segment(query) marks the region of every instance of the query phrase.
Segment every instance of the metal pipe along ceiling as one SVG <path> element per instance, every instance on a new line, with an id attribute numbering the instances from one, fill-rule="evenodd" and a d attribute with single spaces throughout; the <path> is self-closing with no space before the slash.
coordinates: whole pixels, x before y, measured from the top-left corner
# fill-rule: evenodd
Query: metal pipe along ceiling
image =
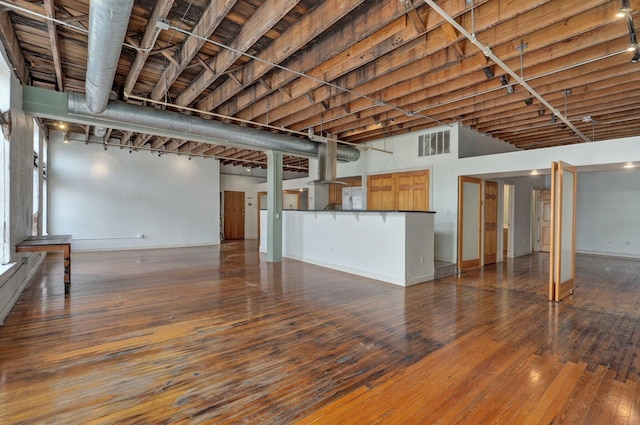
<path id="1" fill-rule="evenodd" d="M 134 2 L 133 0 L 91 0 L 90 5 L 88 47 L 88 56 L 85 88 L 87 95 L 86 103 L 89 111 L 96 114 L 105 110 L 108 102 L 125 36 Z"/>
<path id="2" fill-rule="evenodd" d="M 177 112 L 168 111 L 116 101 L 110 101 L 102 113 L 93 113 L 89 108 L 83 94 L 71 92 L 68 95 L 68 112 L 72 115 L 100 119 L 132 125 L 141 126 L 179 133 L 187 140 L 192 136 L 221 139 L 233 144 L 257 150 L 274 150 L 306 157 L 318 157 L 319 143 L 308 140 L 220 122 L 182 114 Z M 360 151 L 354 148 L 339 146 L 337 153 L 337 159 L 343 161 L 355 161 L 359 159 Z"/>
<path id="3" fill-rule="evenodd" d="M 462 34 L 482 51 L 484 55 L 492 60 L 522 86 L 533 96 L 535 97 L 550 110 L 573 131 L 586 142 L 590 141 L 571 121 L 556 108 L 545 99 L 536 91 L 522 78 L 510 68 L 498 57 L 491 51 L 490 47 L 484 45 L 476 39 L 475 35 L 471 34 L 432 0 L 424 0 L 428 5 Z"/>

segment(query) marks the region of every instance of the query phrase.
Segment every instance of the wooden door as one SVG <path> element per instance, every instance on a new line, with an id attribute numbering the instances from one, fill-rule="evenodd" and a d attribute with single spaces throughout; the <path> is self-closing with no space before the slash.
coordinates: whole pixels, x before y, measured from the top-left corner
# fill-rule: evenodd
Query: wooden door
<path id="1" fill-rule="evenodd" d="M 403 211 L 429 211 L 429 170 L 417 171 L 398 173 L 397 178 L 398 204 L 397 209 Z"/>
<path id="2" fill-rule="evenodd" d="M 498 241 L 498 182 L 486 181 L 484 183 L 484 265 L 496 263 L 497 259 Z"/>
<path id="3" fill-rule="evenodd" d="M 550 252 L 551 236 L 551 220 L 552 216 L 551 195 L 551 190 L 542 190 L 540 193 L 540 201 L 538 210 L 539 236 L 539 250 L 545 252 Z"/>
<path id="4" fill-rule="evenodd" d="M 224 222 L 224 239 L 244 239 L 244 231 L 245 209 L 244 211 L 245 196 L 245 192 L 225 191 L 223 200 L 224 206 L 223 212 Z"/>
<path id="5" fill-rule="evenodd" d="M 569 295 L 573 294 L 575 287 L 575 247 L 577 171 L 575 167 L 561 161 L 552 163 L 552 178 L 551 199 L 552 205 L 550 265 L 549 294 L 549 300 L 560 301 Z"/>
<path id="6" fill-rule="evenodd" d="M 368 210 L 395 210 L 397 209 L 395 201 L 396 183 L 396 174 L 384 174 L 382 175 L 371 175 L 368 179 Z"/>
<path id="7" fill-rule="evenodd" d="M 458 267 L 460 271 L 464 271 L 476 269 L 480 267 L 481 263 L 480 259 L 482 230 L 481 213 L 482 180 L 476 178 L 460 176 L 459 181 L 458 224 Z"/>
<path id="8" fill-rule="evenodd" d="M 267 192 L 259 192 L 257 193 L 258 201 L 258 236 L 260 239 L 261 229 L 261 215 L 260 211 L 267 208 Z"/>

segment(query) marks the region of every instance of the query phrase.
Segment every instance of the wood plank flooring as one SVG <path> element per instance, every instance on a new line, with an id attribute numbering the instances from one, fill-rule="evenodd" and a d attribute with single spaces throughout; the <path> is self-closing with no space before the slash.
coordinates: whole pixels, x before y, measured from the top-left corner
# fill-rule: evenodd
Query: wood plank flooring
<path id="1" fill-rule="evenodd" d="M 640 260 L 578 256 L 576 295 L 558 304 L 547 302 L 548 255 L 541 253 L 406 289 L 290 260 L 270 265 L 258 254 L 255 240 L 198 248 L 75 254 L 72 293 L 65 297 L 58 254 L 50 255 L 0 328 L 0 424 L 183 424 L 228 423 L 275 424 L 432 424 L 635 424 L 640 423 Z"/>

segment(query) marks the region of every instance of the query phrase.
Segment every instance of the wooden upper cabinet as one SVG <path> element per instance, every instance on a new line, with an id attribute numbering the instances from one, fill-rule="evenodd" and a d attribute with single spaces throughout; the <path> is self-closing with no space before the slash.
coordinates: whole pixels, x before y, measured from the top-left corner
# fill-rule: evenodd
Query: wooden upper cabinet
<path id="1" fill-rule="evenodd" d="M 368 192 L 367 197 L 369 210 L 390 210 L 413 211 L 429 211 L 429 170 L 421 170 L 408 172 L 376 175 L 372 175 L 368 177 Z"/>
<path id="2" fill-rule="evenodd" d="M 421 171 L 398 173 L 397 179 L 398 189 L 398 210 L 407 211 L 429 211 L 429 170 L 421 170 Z"/>
<path id="3" fill-rule="evenodd" d="M 368 192 L 367 197 L 369 210 L 396 210 L 397 173 L 392 174 L 372 175 L 368 177 Z"/>

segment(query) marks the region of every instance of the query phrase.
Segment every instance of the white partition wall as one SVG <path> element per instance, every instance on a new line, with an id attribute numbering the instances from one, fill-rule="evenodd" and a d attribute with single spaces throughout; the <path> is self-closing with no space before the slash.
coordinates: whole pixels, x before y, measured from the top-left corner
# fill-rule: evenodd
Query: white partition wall
<path id="1" fill-rule="evenodd" d="M 434 270 L 433 213 L 384 211 L 283 211 L 283 256 L 290 258 L 402 286 L 408 286 L 434 279 Z M 266 226 L 261 226 L 261 251 L 265 252 L 267 248 Z M 266 211 L 262 210 L 262 219 L 266 221 Z"/>

